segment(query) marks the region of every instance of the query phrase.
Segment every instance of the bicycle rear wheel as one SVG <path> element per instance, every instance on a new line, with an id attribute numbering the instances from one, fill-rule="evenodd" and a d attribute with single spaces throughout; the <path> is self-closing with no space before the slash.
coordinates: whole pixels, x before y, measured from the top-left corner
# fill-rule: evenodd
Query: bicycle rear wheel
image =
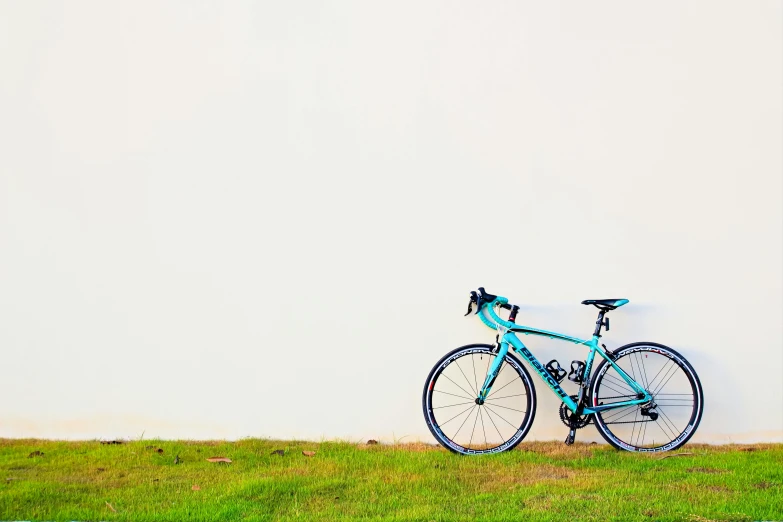
<path id="1" fill-rule="evenodd" d="M 492 363 L 497 356 L 491 345 L 475 344 L 457 348 L 442 358 L 431 371 L 425 383 L 422 400 L 425 419 L 428 427 L 439 443 L 451 451 L 462 454 L 478 454 L 497 453 L 511 449 L 523 439 L 531 427 L 536 408 L 535 390 L 528 372 L 517 359 L 509 354 L 505 356 L 498 375 L 484 404 L 478 404 L 476 400 Z"/>
<path id="2" fill-rule="evenodd" d="M 673 349 L 654 343 L 634 343 L 622 347 L 613 352 L 615 363 L 653 396 L 651 403 L 621 407 L 594 414 L 594 424 L 604 439 L 616 448 L 629 451 L 658 452 L 676 449 L 685 444 L 697 429 L 702 416 L 704 403 L 701 385 L 695 371 L 688 361 Z M 597 368 L 590 384 L 590 404 L 597 406 L 636 399 L 636 394 L 611 365 L 605 359 Z"/>

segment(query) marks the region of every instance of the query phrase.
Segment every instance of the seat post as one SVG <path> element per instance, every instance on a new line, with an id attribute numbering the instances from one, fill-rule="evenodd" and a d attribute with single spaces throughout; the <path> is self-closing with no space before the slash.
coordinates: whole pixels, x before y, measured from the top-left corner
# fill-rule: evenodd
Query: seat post
<path id="1" fill-rule="evenodd" d="M 593 335 L 599 337 L 601 337 L 601 329 L 604 324 L 604 316 L 607 310 L 603 309 L 599 309 L 598 320 L 597 318 L 595 330 Z"/>

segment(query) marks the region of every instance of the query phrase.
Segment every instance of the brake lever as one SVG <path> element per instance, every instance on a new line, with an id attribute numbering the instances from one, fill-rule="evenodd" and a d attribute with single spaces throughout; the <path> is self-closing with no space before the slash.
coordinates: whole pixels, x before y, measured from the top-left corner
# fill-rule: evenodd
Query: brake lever
<path id="1" fill-rule="evenodd" d="M 472 306 L 475 302 L 477 306 L 476 313 L 478 313 L 480 307 L 479 304 L 479 299 L 480 299 L 478 295 L 475 291 L 472 291 L 470 295 L 470 299 L 467 314 L 466 312 L 465 316 L 469 315 L 472 311 Z"/>

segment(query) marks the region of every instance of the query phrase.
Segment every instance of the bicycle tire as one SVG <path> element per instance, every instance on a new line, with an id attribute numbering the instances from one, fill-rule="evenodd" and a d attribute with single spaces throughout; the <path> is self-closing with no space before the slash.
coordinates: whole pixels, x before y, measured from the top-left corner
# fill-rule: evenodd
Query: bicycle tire
<path id="1" fill-rule="evenodd" d="M 613 359 L 617 365 L 621 359 L 629 356 L 630 368 L 634 368 L 633 361 L 630 357 L 635 353 L 641 353 L 646 352 L 659 354 L 673 362 L 674 375 L 677 371 L 676 367 L 680 368 L 687 379 L 693 393 L 693 408 L 683 430 L 671 440 L 666 443 L 649 447 L 637 446 L 621 439 L 608 428 L 608 424 L 627 424 L 631 422 L 607 422 L 604 416 L 610 417 L 615 410 L 608 410 L 603 413 L 595 413 L 593 421 L 595 426 L 601 436 L 612 446 L 621 450 L 636 452 L 658 452 L 669 451 L 679 448 L 688 442 L 700 424 L 704 408 L 704 400 L 702 387 L 699 378 L 691 364 L 678 352 L 661 344 L 649 342 L 638 342 L 622 346 L 612 352 Z M 589 405 L 599 405 L 598 391 L 603 380 L 611 366 L 608 361 L 604 360 L 597 366 L 590 383 Z M 648 384 L 652 383 L 658 378 L 657 374 Z M 659 422 L 656 420 L 650 421 L 644 420 L 639 422 Z M 667 401 L 658 397 L 657 401 Z M 628 415 L 636 410 L 637 414 L 640 409 L 631 411 Z M 685 396 L 686 394 L 671 394 Z M 633 443 L 633 429 L 631 439 Z M 640 444 L 644 444 L 643 437 Z M 656 402 L 655 396 L 652 402 Z M 615 385 L 613 381 L 609 384 Z"/>
<path id="2" fill-rule="evenodd" d="M 422 398 L 422 406 L 426 423 L 431 433 L 440 444 L 450 451 L 464 455 L 491 454 L 511 450 L 524 439 L 532 426 L 535 415 L 537 403 L 535 387 L 528 371 L 520 361 L 509 353 L 504 357 L 504 365 L 501 369 L 500 374 L 507 365 L 512 368 L 519 377 L 526 392 L 526 409 L 522 420 L 517 430 L 509 439 L 494 447 L 489 447 L 482 449 L 469 448 L 454 441 L 445 434 L 438 423 L 434 412 L 433 399 L 436 384 L 443 371 L 452 363 L 469 354 L 479 354 L 491 356 L 497 356 L 493 351 L 494 346 L 486 344 L 471 344 L 454 349 L 441 358 L 431 370 L 425 382 Z M 482 429 L 484 425 L 484 416 L 479 405 L 474 423 L 474 431 L 479 414 L 482 420 Z M 490 395 L 500 389 L 496 385 Z M 489 406 L 486 415 L 491 420 Z M 497 434 L 503 437 L 499 429 Z M 471 416 L 471 411 L 465 421 Z M 485 443 L 487 442 L 485 433 Z"/>

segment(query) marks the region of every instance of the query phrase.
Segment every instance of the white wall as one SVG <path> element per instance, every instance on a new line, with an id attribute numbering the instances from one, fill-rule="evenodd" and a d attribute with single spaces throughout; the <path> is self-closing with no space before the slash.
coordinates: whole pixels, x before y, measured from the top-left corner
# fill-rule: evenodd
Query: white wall
<path id="1" fill-rule="evenodd" d="M 655 340 L 675 347 L 691 360 L 705 385 L 706 411 L 695 441 L 783 441 L 783 288 L 783 106 L 783 6 L 778 1 L 626 2 L 174 2 L 1 2 L 0 22 L 0 437 L 226 437 L 431 439 L 422 419 L 420 395 L 425 376 L 439 357 L 455 346 L 495 338 L 474 318 L 463 318 L 469 291 L 480 285 L 523 305 L 520 322 L 586 337 L 591 333 L 596 311 L 578 304 L 585 298 L 628 297 L 631 304 L 612 314 L 612 331 L 604 338 L 610 348 L 635 340 Z M 564 438 L 553 398 L 537 379 L 541 402 L 531 438 Z M 541 361 L 556 356 L 563 364 L 584 355 L 578 346 L 529 341 Z M 579 436 L 598 438 L 592 427 Z"/>

